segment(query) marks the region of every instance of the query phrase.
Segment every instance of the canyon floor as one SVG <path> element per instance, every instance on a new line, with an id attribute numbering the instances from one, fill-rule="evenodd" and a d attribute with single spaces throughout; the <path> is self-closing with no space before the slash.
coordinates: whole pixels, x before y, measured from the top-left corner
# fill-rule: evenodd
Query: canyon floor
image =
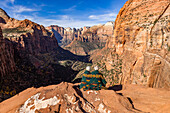
<path id="1" fill-rule="evenodd" d="M 62 83 L 45 87 L 35 88 L 29 88 L 15 96 L 0 103 L 0 113 L 18 113 L 16 112 L 23 113 L 31 112 L 36 113 L 60 113 L 58 112 L 64 113 L 62 112 L 71 113 L 77 112 L 108 113 L 136 113 L 140 112 L 159 113 L 170 113 L 170 91 L 162 89 L 150 88 L 144 86 L 136 85 L 125 85 L 127 86 L 116 85 L 111 88 L 108 89 L 110 90 L 91 91 L 93 90 L 87 91 L 83 91 L 78 88 L 78 84 L 74 84 L 65 82 L 62 82 Z"/>

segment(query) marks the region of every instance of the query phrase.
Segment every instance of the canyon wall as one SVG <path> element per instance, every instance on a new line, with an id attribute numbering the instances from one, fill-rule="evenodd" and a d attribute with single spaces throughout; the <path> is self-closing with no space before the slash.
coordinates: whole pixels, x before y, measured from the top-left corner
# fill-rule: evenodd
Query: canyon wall
<path id="1" fill-rule="evenodd" d="M 128 0 L 125 4 L 121 9 L 118 14 L 115 22 L 113 38 L 109 38 L 106 45 L 105 49 L 111 49 L 109 53 L 115 52 L 122 57 L 123 61 L 122 68 L 123 75 L 120 78 L 120 83 L 127 84 L 125 83 L 136 84 L 140 84 L 147 85 L 151 87 L 164 88 L 170 88 L 170 44 L 170 4 L 169 0 Z M 113 64 L 108 62 L 115 59 L 108 59 L 112 57 L 108 57 L 107 63 L 106 67 L 109 67 Z"/>
<path id="2" fill-rule="evenodd" d="M 15 68 L 14 55 L 14 49 L 12 43 L 10 41 L 3 39 L 2 31 L 0 27 L 0 78 L 4 78 L 2 77 L 5 76 L 10 73 L 15 71 L 15 70 L 16 66 Z"/>
<path id="3" fill-rule="evenodd" d="M 4 19 L 6 23 L 2 23 L 4 22 L 0 21 L 0 26 L 2 27 L 4 38 L 6 38 L 13 42 L 15 42 L 18 44 L 18 48 L 22 49 L 22 50 L 26 51 L 31 54 L 35 54 L 49 52 L 53 51 L 54 49 L 58 47 L 58 44 L 56 39 L 53 33 L 45 29 L 44 26 L 40 25 L 30 21 L 31 20 L 24 19 L 26 20 L 16 20 L 12 18 L 4 18 L 3 14 L 2 16 L 1 14 L 0 17 Z M 1 13 L 3 13 L 4 12 L 4 16 L 6 13 L 1 9 Z"/>
<path id="4" fill-rule="evenodd" d="M 106 24 L 102 25 L 97 25 L 90 27 L 84 27 L 79 29 L 73 28 L 74 29 L 67 27 L 69 28 L 66 28 L 60 27 L 56 25 L 52 25 L 48 27 L 45 28 L 49 30 L 53 32 L 54 32 L 55 35 L 57 39 L 62 46 L 65 46 L 71 43 L 72 41 L 77 40 L 83 42 L 104 42 L 104 44 L 109 36 L 110 38 L 113 34 L 113 29 L 114 23 L 112 22 L 107 22 Z"/>
<path id="5" fill-rule="evenodd" d="M 0 9 L 0 26 L 3 30 L 0 30 L 0 83 L 0 101 L 2 101 L 29 87 L 37 87 L 60 83 L 62 81 L 66 81 L 70 82 L 76 75 L 78 70 L 82 68 L 86 64 L 88 57 L 78 56 L 75 55 L 70 52 L 59 47 L 57 40 L 52 32 L 46 30 L 44 26 L 38 24 L 26 19 L 24 20 L 17 20 L 8 16 L 6 12 L 2 9 Z M 74 63 L 78 64 L 74 66 L 74 70 L 72 67 Z"/>
<path id="6" fill-rule="evenodd" d="M 77 55 L 89 55 L 91 51 L 96 49 L 100 49 L 104 47 L 108 38 L 113 36 L 113 32 L 114 22 L 112 22 L 110 21 L 103 25 L 101 25 L 101 24 L 90 27 L 86 27 L 86 26 L 82 28 L 78 29 L 74 28 L 73 29 L 68 27 L 69 28 L 66 28 L 60 27 L 56 25 L 52 25 L 46 28 L 54 33 L 58 41 L 60 46 L 67 50 L 68 50 L 73 53 Z"/>

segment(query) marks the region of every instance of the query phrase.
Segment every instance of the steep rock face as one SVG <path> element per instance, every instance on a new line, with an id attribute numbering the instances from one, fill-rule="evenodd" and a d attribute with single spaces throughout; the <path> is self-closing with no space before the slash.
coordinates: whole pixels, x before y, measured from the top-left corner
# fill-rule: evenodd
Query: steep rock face
<path id="1" fill-rule="evenodd" d="M 6 20 L 7 22 L 9 18 L 10 18 L 6 12 L 2 9 L 0 7 L 0 16 L 1 14 L 0 21 L 0 25 L 2 23 L 6 23 Z"/>
<path id="2" fill-rule="evenodd" d="M 93 90 L 87 91 L 83 91 L 78 89 L 75 85 L 68 83 L 62 83 L 58 85 L 55 85 L 37 89 L 33 88 L 30 88 L 22 92 L 18 95 L 12 98 L 1 103 L 0 104 L 0 112 L 7 113 L 21 113 L 30 112 L 34 113 L 36 112 L 45 113 L 50 112 L 67 113 L 72 112 L 70 113 L 80 112 L 78 113 L 90 112 L 111 113 L 119 113 L 126 112 L 131 113 L 138 112 L 138 111 L 133 109 L 132 106 L 128 100 L 128 99 L 115 93 L 115 91 L 111 90 L 91 91 Z M 8 109 L 6 109 L 7 105 L 8 103 Z"/>
<path id="3" fill-rule="evenodd" d="M 2 26 L 3 38 L 3 40 L 1 35 L 0 46 L 0 102 L 24 90 L 29 87 L 37 87 L 60 83 L 61 81 L 65 81 L 70 82 L 74 78 L 77 73 L 77 70 L 70 67 L 76 62 L 76 61 L 84 65 L 87 61 L 88 57 L 78 56 L 75 55 L 70 52 L 63 49 L 59 47 L 56 39 L 52 32 L 46 30 L 43 26 L 26 19 L 24 20 L 17 20 L 10 17 L 6 19 L 5 17 L 8 17 L 4 10 L 3 13 L 0 17 L 5 19 L 5 23 L 0 23 L 1 28 Z M 66 62 L 63 64 L 59 61 L 68 61 L 68 66 Z M 79 67 L 79 64 L 74 67 Z M 81 64 L 80 68 L 81 67 L 85 68 Z"/>
<path id="4" fill-rule="evenodd" d="M 57 39 L 59 39 L 60 42 L 62 46 L 65 46 L 71 43 L 72 41 L 77 40 L 83 42 L 98 42 L 105 43 L 103 44 L 104 46 L 106 41 L 107 39 L 107 38 L 112 36 L 113 34 L 113 29 L 114 23 L 112 22 L 107 22 L 107 23 L 103 25 L 99 25 L 101 24 L 95 26 L 89 27 L 85 27 L 78 29 L 72 28 L 74 29 L 68 28 L 70 27 L 66 28 L 61 27 L 54 25 L 52 25 L 48 27 L 45 28 L 52 31 L 53 31 Z"/>
<path id="5" fill-rule="evenodd" d="M 102 25 L 101 24 L 90 27 L 85 27 L 78 29 L 72 28 L 74 29 L 68 28 L 66 28 L 60 27 L 56 25 L 52 25 L 46 28 L 54 33 L 57 39 L 58 41 L 59 39 L 59 45 L 60 45 L 65 49 L 66 49 L 75 54 L 80 55 L 89 55 L 90 51 L 97 49 L 100 49 L 104 47 L 107 39 L 113 36 L 113 32 L 114 22 L 107 22 L 106 24 Z"/>
<path id="6" fill-rule="evenodd" d="M 52 25 L 48 27 L 45 28 L 53 32 L 58 41 L 58 43 L 61 43 L 61 39 L 62 40 L 64 36 L 65 30 L 63 27 L 60 27 L 56 25 Z"/>
<path id="7" fill-rule="evenodd" d="M 3 76 L 4 76 L 10 73 L 11 72 L 15 71 L 15 67 L 14 56 L 14 49 L 11 42 L 8 41 L 4 39 L 3 40 L 2 31 L 0 27 L 0 77 L 3 78 Z"/>
<path id="8" fill-rule="evenodd" d="M 121 77 L 122 84 L 123 83 L 143 84 L 152 87 L 170 88 L 170 72 L 169 74 L 170 67 L 170 39 L 170 20 L 169 22 L 170 16 L 170 4 L 169 0 L 128 0 L 118 14 L 115 22 L 114 33 L 114 37 L 109 39 L 106 45 L 106 49 L 110 48 L 113 49 L 112 52 L 114 51 L 123 57 L 123 68 L 123 77 Z"/>
<path id="9" fill-rule="evenodd" d="M 54 49 L 58 47 L 58 44 L 56 39 L 53 33 L 52 33 L 48 31 L 42 26 L 28 20 L 27 19 L 25 20 L 20 21 L 10 18 L 7 22 L 6 24 L 1 24 L 2 28 L 3 28 L 3 32 L 4 38 L 7 38 L 12 41 L 17 43 L 18 44 L 18 48 L 22 49 L 22 50 L 26 51 L 31 54 L 35 54 L 49 52 L 53 51 Z"/>
<path id="10" fill-rule="evenodd" d="M 70 44 L 64 47 L 64 49 L 68 50 L 74 54 L 79 55 L 90 55 L 91 51 L 95 50 L 96 49 L 101 49 L 103 47 L 101 43 L 99 42 L 94 42 L 96 43 L 92 42 L 84 42 L 77 40 L 73 40 Z"/>

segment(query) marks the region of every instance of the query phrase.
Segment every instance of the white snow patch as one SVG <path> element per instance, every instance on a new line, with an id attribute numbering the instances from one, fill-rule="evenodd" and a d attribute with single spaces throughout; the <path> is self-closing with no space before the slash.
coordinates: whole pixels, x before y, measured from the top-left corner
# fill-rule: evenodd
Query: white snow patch
<path id="1" fill-rule="evenodd" d="M 41 99 L 39 99 L 39 97 L 41 93 L 38 93 L 29 98 L 19 110 L 19 113 L 35 113 L 36 110 L 41 110 L 39 109 L 45 108 L 49 106 L 52 106 L 57 104 L 61 101 L 55 96 L 52 98 L 44 100 L 46 98 L 44 97 Z"/>
<path id="2" fill-rule="evenodd" d="M 101 103 L 99 106 L 98 110 L 100 113 L 112 113 L 111 112 L 109 109 L 108 112 L 107 111 L 106 107 L 104 110 L 104 105 Z"/>
<path id="3" fill-rule="evenodd" d="M 72 96 L 68 96 L 68 94 L 64 94 L 64 96 L 67 100 L 69 102 L 73 104 L 76 104 L 78 102 L 73 102 L 74 97 Z"/>
<path id="4" fill-rule="evenodd" d="M 86 92 L 88 93 L 87 94 L 93 93 L 93 91 L 96 95 L 97 93 L 98 92 L 91 90 Z"/>
<path id="5" fill-rule="evenodd" d="M 66 113 L 70 113 L 71 112 L 72 113 L 73 113 L 73 110 L 69 108 L 67 108 L 66 111 Z M 70 111 L 70 112 L 69 112 L 69 111 Z"/>
<path id="6" fill-rule="evenodd" d="M 95 101 L 100 101 L 100 98 L 95 98 Z"/>

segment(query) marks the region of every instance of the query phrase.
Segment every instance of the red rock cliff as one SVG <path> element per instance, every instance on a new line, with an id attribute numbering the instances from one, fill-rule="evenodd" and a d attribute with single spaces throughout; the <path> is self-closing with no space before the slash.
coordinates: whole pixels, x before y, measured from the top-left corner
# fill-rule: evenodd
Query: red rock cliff
<path id="1" fill-rule="evenodd" d="M 115 22 L 114 33 L 114 37 L 110 39 L 107 43 L 106 48 L 114 49 L 119 55 L 123 56 L 123 76 L 121 79 L 122 83 L 143 84 L 152 87 L 170 88 L 170 72 L 169 74 L 170 67 L 170 29 L 170 0 L 128 0 L 125 4 L 121 9 L 118 14 Z"/>
<path id="2" fill-rule="evenodd" d="M 69 28 L 66 28 L 60 27 L 56 25 L 52 25 L 48 27 L 46 27 L 46 29 L 53 31 L 56 37 L 59 41 L 60 44 L 61 42 L 61 45 L 65 46 L 71 43 L 72 41 L 77 40 L 83 42 L 101 42 L 105 43 L 108 37 L 111 37 L 113 34 L 113 29 L 114 23 L 112 22 L 107 22 L 106 24 L 102 25 L 97 25 L 90 27 L 86 27 L 78 29 L 74 28 L 72 29 L 68 27 Z"/>
<path id="3" fill-rule="evenodd" d="M 5 20 L 5 22 L 4 24 L 1 20 L 0 23 L 1 28 L 2 26 L 4 38 L 7 38 L 12 41 L 17 43 L 19 48 L 23 50 L 29 52 L 27 53 L 36 54 L 41 53 L 50 52 L 59 46 L 56 39 L 53 33 L 45 29 L 44 26 L 37 24 L 31 21 L 26 19 L 24 20 L 16 20 L 7 16 L 7 15 L 6 12 L 1 9 L 0 12 L 0 17 Z M 6 16 L 4 16 L 5 14 Z M 10 18 L 7 18 L 8 17 Z"/>
<path id="4" fill-rule="evenodd" d="M 14 56 L 14 50 L 11 42 L 8 41 L 4 39 L 3 40 L 2 31 L 0 27 L 0 75 L 2 76 L 0 76 L 2 79 L 4 75 L 5 77 L 5 75 L 10 73 L 11 72 L 15 71 L 15 67 Z"/>

